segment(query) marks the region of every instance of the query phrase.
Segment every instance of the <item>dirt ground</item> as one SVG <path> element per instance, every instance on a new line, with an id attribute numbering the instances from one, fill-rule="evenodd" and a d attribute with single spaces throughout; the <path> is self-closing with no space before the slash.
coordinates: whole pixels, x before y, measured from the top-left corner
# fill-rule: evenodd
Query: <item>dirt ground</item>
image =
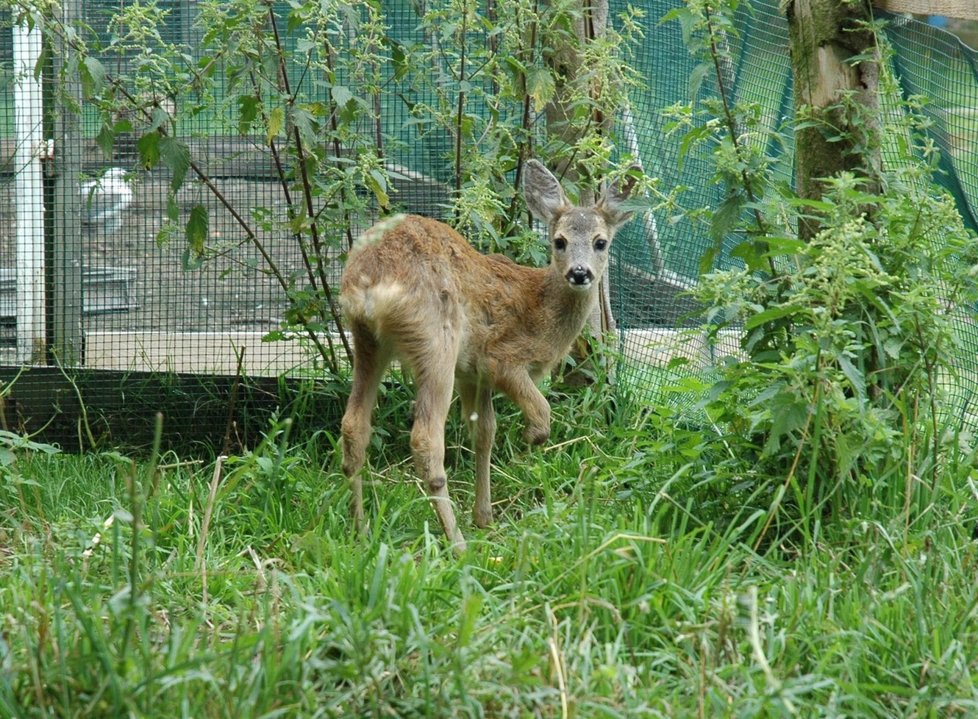
<path id="1" fill-rule="evenodd" d="M 188 219 L 190 207 L 199 203 L 208 208 L 210 257 L 198 268 L 185 270 L 183 256 L 187 242 L 180 230 L 167 242 L 160 242 L 158 235 L 166 220 L 167 178 L 136 174 L 132 179 L 133 199 L 117 230 L 83 225 L 79 239 L 85 268 L 113 268 L 135 273 L 129 289 L 128 311 L 87 313 L 83 322 L 87 331 L 114 330 L 163 330 L 168 332 L 246 330 L 266 332 L 279 326 L 286 305 L 280 282 L 267 272 L 267 263 L 232 216 L 210 192 L 196 183 L 189 183 L 180 191 L 181 225 Z M 273 217 L 284 216 L 284 197 L 280 186 L 272 181 L 231 178 L 213 180 L 222 194 L 256 229 L 267 252 L 284 274 L 304 273 L 300 252 L 294 239 L 281 228 L 261 227 L 253 217 L 266 211 Z M 0 269 L 16 267 L 14 190 L 12 182 L 0 184 Z M 337 280 L 341 264 L 336 259 L 330 273 Z"/>
<path id="2" fill-rule="evenodd" d="M 166 218 L 166 181 L 145 177 L 134 182 L 134 201 L 121 228 L 115 233 L 88 231 L 83 239 L 87 266 L 135 267 L 138 273 L 131 297 L 136 307 L 125 313 L 89 317 L 85 322 L 89 329 L 163 330 L 170 331 L 272 330 L 280 324 L 285 307 L 284 292 L 243 229 L 206 188 L 191 184 L 180 191 L 181 224 L 187 220 L 191 206 L 202 203 L 209 211 L 209 245 L 212 255 L 197 269 L 185 269 L 183 258 L 187 242 L 180 231 L 162 245 L 157 238 Z M 237 212 L 256 225 L 253 217 L 258 208 L 268 209 L 274 217 L 285 213 L 281 187 L 273 182 L 236 179 L 214 181 Z M 295 242 L 282 228 L 258 230 L 263 246 L 283 273 L 290 274 L 302 272 L 301 256 Z"/>

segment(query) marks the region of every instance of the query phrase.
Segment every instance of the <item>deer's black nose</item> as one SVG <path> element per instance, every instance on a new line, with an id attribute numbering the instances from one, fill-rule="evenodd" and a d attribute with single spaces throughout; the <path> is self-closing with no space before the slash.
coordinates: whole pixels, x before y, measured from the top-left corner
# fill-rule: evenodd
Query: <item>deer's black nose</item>
<path id="1" fill-rule="evenodd" d="M 593 274 L 590 269 L 583 266 L 578 265 L 573 267 L 567 272 L 565 276 L 570 285 L 583 287 L 587 286 L 593 281 Z"/>

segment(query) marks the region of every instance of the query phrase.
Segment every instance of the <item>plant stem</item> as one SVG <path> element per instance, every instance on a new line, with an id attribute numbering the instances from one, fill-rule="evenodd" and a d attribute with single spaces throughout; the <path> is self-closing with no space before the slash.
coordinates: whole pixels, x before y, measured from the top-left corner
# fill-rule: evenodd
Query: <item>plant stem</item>
<path id="1" fill-rule="evenodd" d="M 703 9 L 710 40 L 710 50 L 718 85 L 718 89 L 724 112 L 726 126 L 733 146 L 738 157 L 742 157 L 742 146 L 739 136 L 737 122 L 734 117 L 729 98 L 730 89 L 728 89 L 721 63 L 725 55 L 721 53 L 717 39 L 719 32 L 715 29 L 712 17 L 711 7 L 708 2 Z M 756 205 L 756 199 L 753 189 L 752 179 L 746 167 L 742 166 L 741 175 L 744 190 L 750 202 L 755 205 L 753 212 L 758 231 L 762 236 L 768 234 L 768 230 L 759 209 Z M 768 257 L 769 268 L 773 277 L 778 274 L 773 258 Z"/>
<path id="2" fill-rule="evenodd" d="M 511 225 L 516 223 L 516 212 L 520 195 L 524 165 L 532 148 L 532 139 L 530 135 L 531 117 L 531 99 L 528 90 L 526 72 L 522 71 L 520 75 L 522 86 L 522 110 L 520 128 L 520 141 L 518 146 L 517 163 L 514 180 L 514 191 L 508 214 L 508 221 Z M 532 62 L 535 51 L 538 26 L 537 21 L 539 14 L 539 0 L 534 2 L 534 15 L 530 24 L 528 44 L 525 48 L 524 60 L 523 64 L 526 68 Z"/>
<path id="3" fill-rule="evenodd" d="M 309 228 L 316 259 L 316 269 L 319 274 L 321 291 L 328 304 L 331 317 L 335 324 L 348 361 L 352 362 L 352 351 L 343 328 L 342 317 L 332 295 L 328 278 L 325 274 L 325 251 L 320 237 L 317 223 L 313 219 L 316 215 L 312 193 L 312 182 L 309 175 L 308 158 L 305 152 L 300 131 L 296 124 L 292 123 L 293 142 L 296 153 L 307 217 L 310 218 Z M 289 76 L 284 52 L 273 9 L 270 4 L 268 14 L 279 62 L 280 77 L 285 93 L 289 98 L 290 105 L 295 103 L 289 83 Z M 350 224 L 348 214 L 345 219 L 348 233 Z M 331 366 L 336 366 L 335 357 L 331 357 L 332 362 Z"/>
<path id="4" fill-rule="evenodd" d="M 466 44 L 468 13 L 468 3 L 463 0 L 462 7 L 462 17 L 459 35 L 459 42 L 460 62 L 459 73 L 455 133 L 455 193 L 456 199 L 460 198 L 462 183 L 462 150 L 463 130 L 462 126 L 465 102 L 465 93 L 464 89 L 466 68 Z M 456 202 L 456 221 L 460 221 L 458 204 Z"/>

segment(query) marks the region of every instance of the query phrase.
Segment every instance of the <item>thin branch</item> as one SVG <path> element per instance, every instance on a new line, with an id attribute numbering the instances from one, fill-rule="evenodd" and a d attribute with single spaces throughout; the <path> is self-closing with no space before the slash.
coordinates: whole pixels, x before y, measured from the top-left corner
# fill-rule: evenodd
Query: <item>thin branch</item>
<path id="1" fill-rule="evenodd" d="M 465 1 L 462 6 L 462 20 L 460 28 L 460 49 L 459 88 L 457 98 L 455 150 L 455 190 L 456 200 L 461 196 L 462 178 L 462 137 L 463 133 L 462 124 L 465 102 L 465 93 L 463 86 L 465 81 L 466 61 L 466 44 L 468 13 L 468 5 Z M 460 221 L 458 204 L 456 201 L 456 221 Z"/>
<path id="2" fill-rule="evenodd" d="M 724 111 L 725 123 L 733 146 L 738 158 L 742 157 L 743 148 L 739 136 L 738 125 L 730 104 L 730 89 L 726 87 L 725 75 L 721 63 L 723 56 L 717 42 L 717 36 L 719 32 L 715 29 L 710 5 L 706 4 L 704 11 L 710 42 L 710 51 L 717 80 L 718 88 Z M 757 227 L 761 235 L 765 235 L 769 233 L 760 210 L 756 205 L 756 199 L 753 189 L 752 179 L 746 167 L 742 165 L 741 172 L 741 180 L 749 201 L 755 205 L 752 210 Z M 770 270 L 773 276 L 777 276 L 777 270 L 772 257 L 768 258 Z"/>
<path id="3" fill-rule="evenodd" d="M 313 246 L 316 256 L 316 268 L 319 273 L 321 283 L 320 288 L 329 307 L 332 318 L 335 323 L 348 360 L 352 362 L 353 353 L 344 331 L 341 314 L 334 300 L 328 279 L 325 274 L 323 259 L 325 255 L 317 224 L 312 221 L 315 211 L 312 193 L 312 182 L 309 175 L 308 160 L 298 126 L 292 123 L 293 140 L 296 153 L 306 211 L 306 216 L 310 218 L 309 227 Z M 269 6 L 269 20 L 273 33 L 278 59 L 283 88 L 292 103 L 294 99 L 289 84 L 289 79 L 284 50 L 274 14 L 273 6 Z"/>
<path id="4" fill-rule="evenodd" d="M 198 163 L 191 157 L 188 161 L 189 168 L 242 230 L 253 247 L 257 250 L 284 292 L 287 299 L 292 302 L 292 295 L 284 275 L 266 249 L 257 234 L 248 222 L 221 191 Z M 125 99 L 130 108 L 139 111 L 147 121 L 153 122 L 152 114 L 125 85 L 120 79 L 106 72 L 104 82 Z M 316 333 L 306 325 L 305 332 L 333 373 L 338 373 L 338 368 L 334 357 L 323 345 Z M 84 44 L 78 36 L 68 32 L 63 24 L 59 24 L 57 32 L 65 45 L 81 55 L 85 52 Z M 349 358 L 353 356 L 340 323 L 340 314 L 326 284 L 324 292 Z M 163 137 L 170 136 L 163 125 L 156 128 L 156 132 Z"/>

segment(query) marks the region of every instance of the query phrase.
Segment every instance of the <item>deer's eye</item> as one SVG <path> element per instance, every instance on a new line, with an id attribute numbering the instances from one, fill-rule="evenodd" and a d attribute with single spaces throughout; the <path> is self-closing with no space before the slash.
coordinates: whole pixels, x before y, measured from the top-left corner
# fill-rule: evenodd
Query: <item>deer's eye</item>
<path id="1" fill-rule="evenodd" d="M 557 251 L 564 251 L 567 246 L 567 240 L 563 237 L 556 237 L 554 240 L 554 246 Z"/>
<path id="2" fill-rule="evenodd" d="M 597 238 L 594 242 L 594 249 L 597 251 L 604 251 L 607 247 L 608 243 L 606 239 L 602 238 Z"/>

